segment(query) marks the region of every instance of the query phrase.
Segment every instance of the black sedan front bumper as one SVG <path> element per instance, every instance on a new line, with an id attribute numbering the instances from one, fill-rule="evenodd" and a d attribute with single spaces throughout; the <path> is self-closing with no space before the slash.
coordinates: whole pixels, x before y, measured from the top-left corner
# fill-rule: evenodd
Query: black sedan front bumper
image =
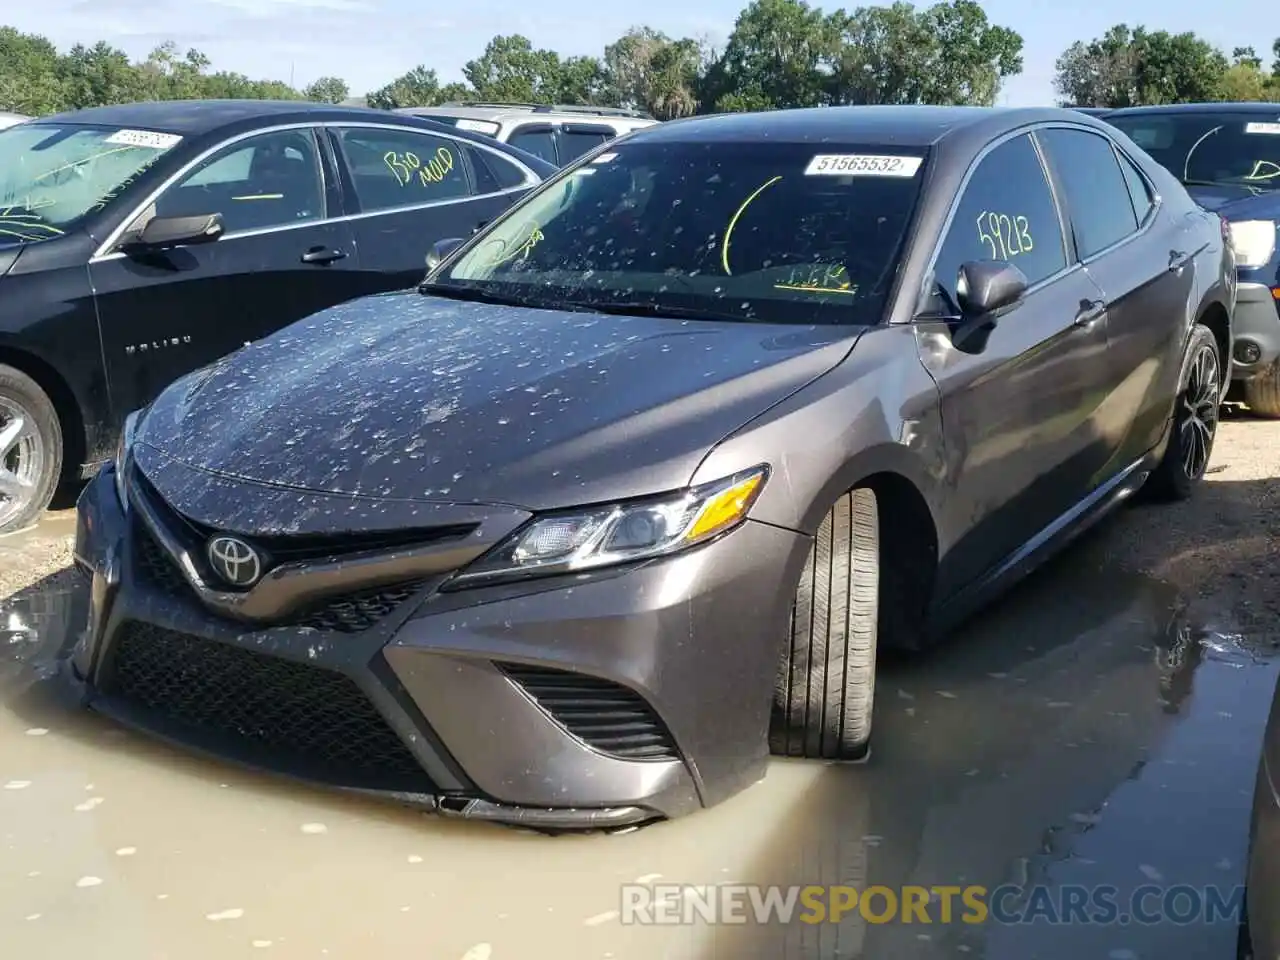
<path id="1" fill-rule="evenodd" d="M 771 685 L 789 601 L 777 584 L 803 557 L 803 537 L 751 522 L 698 554 L 555 584 L 440 593 L 441 576 L 412 584 L 330 595 L 285 622 L 267 626 L 229 618 L 202 602 L 140 512 L 121 506 L 110 466 L 87 487 L 80 501 L 75 558 L 92 580 L 89 626 L 70 663 L 88 706 L 134 728 L 224 759 L 345 790 L 377 794 L 446 814 L 489 819 L 546 829 L 617 828 L 684 814 L 718 801 L 764 776 Z M 691 636 L 732 638 L 732 658 L 716 643 L 690 643 Z"/>

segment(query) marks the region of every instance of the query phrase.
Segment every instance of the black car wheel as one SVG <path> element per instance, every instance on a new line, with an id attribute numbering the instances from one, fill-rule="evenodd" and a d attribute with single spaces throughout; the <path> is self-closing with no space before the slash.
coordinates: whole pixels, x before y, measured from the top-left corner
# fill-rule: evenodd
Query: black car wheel
<path id="1" fill-rule="evenodd" d="M 61 467 L 61 432 L 55 409 L 47 396 L 31 378 L 11 367 L 0 365 L 0 534 L 13 532 L 31 524 L 48 505 L 55 491 Z"/>
<path id="2" fill-rule="evenodd" d="M 860 487 L 843 496 L 822 521 L 797 587 L 790 620 L 790 630 L 775 689 L 769 748 L 775 755 L 841 760 L 858 760 L 866 758 L 871 731 L 876 662 L 880 548 L 877 500 L 873 490 Z"/>
<path id="3" fill-rule="evenodd" d="M 1193 331 L 1187 355 L 1185 382 L 1175 404 L 1171 433 L 1164 456 L 1149 481 L 1151 492 L 1161 499 L 1176 500 L 1186 499 L 1207 471 L 1217 430 L 1222 389 L 1221 363 L 1217 343 L 1211 331 L 1203 325 L 1197 325 Z"/>

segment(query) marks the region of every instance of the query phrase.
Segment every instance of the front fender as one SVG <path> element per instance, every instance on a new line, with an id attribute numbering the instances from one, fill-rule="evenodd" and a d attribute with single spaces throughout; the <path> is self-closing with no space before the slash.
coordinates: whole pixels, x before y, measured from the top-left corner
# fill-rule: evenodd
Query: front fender
<path id="1" fill-rule="evenodd" d="M 868 477 L 880 473 L 899 474 L 921 492 L 936 520 L 937 479 L 944 463 L 937 424 L 938 399 L 936 386 L 919 362 L 914 330 L 908 324 L 874 328 L 861 337 L 849 356 L 829 372 L 730 435 L 709 453 L 694 473 L 693 484 L 711 480 L 768 462 L 773 474 L 750 515 L 754 520 L 813 535 L 838 497 Z"/>

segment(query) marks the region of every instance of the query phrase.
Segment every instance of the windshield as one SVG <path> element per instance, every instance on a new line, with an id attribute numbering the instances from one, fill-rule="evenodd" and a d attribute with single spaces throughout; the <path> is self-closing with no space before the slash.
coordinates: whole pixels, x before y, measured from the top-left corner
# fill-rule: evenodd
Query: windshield
<path id="1" fill-rule="evenodd" d="M 617 145 L 542 188 L 483 233 L 451 267 L 434 279 L 440 292 L 467 290 L 532 306 L 575 309 L 605 308 L 715 319 L 802 324 L 875 323 L 879 319 L 920 188 L 923 153 L 876 146 L 831 144 L 648 142 L 639 140 Z"/>
<path id="2" fill-rule="evenodd" d="M 1220 184 L 1258 190 L 1268 190 L 1280 187 L 1280 118 L 1236 113 L 1195 113 L 1133 115 L 1107 118 L 1109 122 L 1127 135 L 1158 162 L 1186 184 Z"/>
<path id="3" fill-rule="evenodd" d="M 23 123 L 0 131 L 0 244 L 38 241 L 60 236 L 86 215 L 105 209 L 147 168 L 182 140 L 176 135 L 137 130 L 40 123 Z"/>

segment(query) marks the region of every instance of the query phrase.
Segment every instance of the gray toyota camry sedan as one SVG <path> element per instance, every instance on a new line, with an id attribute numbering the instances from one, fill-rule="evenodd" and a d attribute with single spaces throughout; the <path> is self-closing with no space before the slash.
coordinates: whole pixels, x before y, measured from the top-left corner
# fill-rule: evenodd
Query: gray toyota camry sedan
<path id="1" fill-rule="evenodd" d="M 562 172 L 469 239 L 439 245 L 420 289 L 366 298 L 319 313 L 180 380 L 130 420 L 117 457 L 82 494 L 76 556 L 93 581 L 90 620 L 67 668 L 89 706 L 132 726 L 225 758 L 339 787 L 386 794 L 442 813 L 521 823 L 541 829 L 622 828 L 711 806 L 764 776 L 769 753 L 840 760 L 867 759 L 880 647 L 921 648 L 1139 488 L 1166 499 L 1189 496 L 1209 462 L 1230 352 L 1234 273 L 1223 224 L 1120 132 L 1075 111 L 867 107 L 717 116 L 663 124 L 609 143 Z"/>

